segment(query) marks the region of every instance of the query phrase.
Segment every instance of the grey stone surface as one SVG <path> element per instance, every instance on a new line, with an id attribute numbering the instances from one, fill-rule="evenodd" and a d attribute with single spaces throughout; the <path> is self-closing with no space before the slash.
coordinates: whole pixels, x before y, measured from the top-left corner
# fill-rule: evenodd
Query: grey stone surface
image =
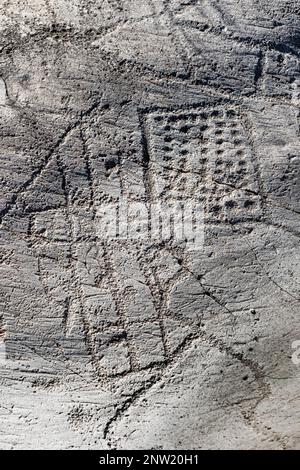
<path id="1" fill-rule="evenodd" d="M 3 0 L 0 4 L 0 123 L 1 127 L 0 248 L 0 449 L 140 448 L 171 449 L 300 449 L 299 363 L 292 344 L 300 340 L 299 237 L 300 230 L 299 137 L 300 73 L 299 63 L 300 13 L 298 2 L 290 0 Z M 150 207 L 153 201 L 199 201 L 204 207 L 204 247 L 194 251 L 171 239 L 151 243 L 140 240 L 102 239 L 101 209 L 108 203 L 116 205 L 121 197 Z"/>

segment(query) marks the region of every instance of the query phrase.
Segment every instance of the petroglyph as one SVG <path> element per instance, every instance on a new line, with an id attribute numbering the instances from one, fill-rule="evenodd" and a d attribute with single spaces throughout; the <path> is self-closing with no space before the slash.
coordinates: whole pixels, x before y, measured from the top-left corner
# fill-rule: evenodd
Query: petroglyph
<path id="1" fill-rule="evenodd" d="M 299 232 L 300 228 L 299 145 L 299 9 L 294 2 L 187 0 L 102 1 L 46 0 L 25 1 L 9 0 L 0 4 L 0 124 L 1 128 L 0 187 L 0 395 L 0 449 L 53 448 L 169 448 L 299 449 L 299 367 L 291 359 L 295 342 L 299 341 Z M 189 246 L 185 230 L 176 238 L 176 227 L 188 220 L 198 231 L 200 243 Z M 160 227 L 153 239 L 149 235 L 156 222 Z M 201 227 L 197 225 L 198 208 L 202 210 Z M 176 211 L 167 215 L 168 204 Z M 185 220 L 187 207 L 193 208 Z"/>

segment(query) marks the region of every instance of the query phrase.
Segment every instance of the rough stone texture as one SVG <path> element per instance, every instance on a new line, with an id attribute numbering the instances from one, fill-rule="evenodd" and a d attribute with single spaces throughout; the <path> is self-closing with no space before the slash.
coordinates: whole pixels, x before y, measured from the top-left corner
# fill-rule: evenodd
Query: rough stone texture
<path id="1" fill-rule="evenodd" d="M 297 0 L 2 0 L 0 4 L 0 69 L 1 181 L 0 196 L 1 236 L 0 387 L 0 449 L 63 448 L 280 449 L 300 449 L 299 366 L 292 362 L 292 343 L 300 339 L 299 316 L 300 149 L 299 136 L 300 72 L 299 64 L 300 10 Z M 121 194 L 134 202 L 187 198 L 202 201 L 205 211 L 205 245 L 195 253 L 172 241 L 154 244 L 132 241 L 103 241 L 98 232 L 99 212 L 105 201 L 115 202 Z"/>

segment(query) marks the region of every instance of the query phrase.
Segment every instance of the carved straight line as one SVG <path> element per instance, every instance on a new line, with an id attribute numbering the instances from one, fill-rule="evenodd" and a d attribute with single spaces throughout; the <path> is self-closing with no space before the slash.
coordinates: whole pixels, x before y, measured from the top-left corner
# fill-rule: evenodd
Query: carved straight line
<path id="1" fill-rule="evenodd" d="M 256 90 L 256 92 L 258 91 L 260 87 L 260 83 L 263 76 L 264 68 L 264 55 L 261 49 L 259 52 L 258 59 L 255 70 L 254 77 L 254 82 Z"/>
<path id="2" fill-rule="evenodd" d="M 5 330 L 3 322 L 3 316 L 1 316 L 0 319 L 0 343 L 3 342 L 5 334 Z"/>
<path id="3" fill-rule="evenodd" d="M 146 124 L 145 119 L 145 115 L 142 113 L 138 113 L 139 118 L 139 122 L 141 134 L 142 155 L 143 159 L 143 173 L 145 192 L 146 201 L 145 201 L 148 206 L 148 233 L 151 233 L 151 219 L 150 215 L 151 207 L 151 201 L 153 200 L 154 192 L 153 184 L 151 176 L 150 166 L 151 162 L 150 156 L 149 147 Z"/>
<path id="4" fill-rule="evenodd" d="M 82 141 L 83 147 L 83 156 L 85 161 L 87 176 L 90 193 L 90 197 L 89 206 L 93 211 L 93 220 L 95 217 L 95 213 L 96 213 L 94 205 L 94 188 L 93 175 L 93 171 L 89 153 L 89 150 L 87 146 L 85 135 L 81 124 L 80 129 L 80 136 Z"/>
<path id="5" fill-rule="evenodd" d="M 114 267 L 111 261 L 113 257 L 107 244 L 103 243 L 104 255 L 104 259 L 106 268 L 108 273 L 110 273 L 110 282 L 112 295 L 116 306 L 118 316 L 122 327 L 127 332 L 126 343 L 128 351 L 131 371 L 139 371 L 139 362 L 133 340 L 130 338 L 129 329 L 127 324 L 127 320 L 126 316 L 122 302 L 119 301 L 118 296 L 120 290 L 118 286 L 114 271 Z"/>
<path id="6" fill-rule="evenodd" d="M 28 226 L 27 231 L 27 237 L 30 238 L 31 238 L 33 230 L 33 217 L 32 212 L 29 216 Z"/>
<path id="7" fill-rule="evenodd" d="M 69 234 L 71 242 L 69 250 L 70 250 L 70 265 L 73 281 L 75 277 L 74 272 L 72 250 L 73 241 L 72 236 L 73 229 L 71 217 L 69 211 L 69 194 L 67 181 L 64 167 L 60 156 L 57 156 L 56 161 L 57 159 L 57 165 L 62 181 L 62 189 L 64 194 L 65 200 L 66 218 L 69 229 Z M 70 300 L 71 299 L 67 298 L 64 308 L 63 317 L 63 325 L 65 337 L 68 331 L 68 326 L 71 322 L 70 315 Z"/>
<path id="8" fill-rule="evenodd" d="M 161 287 L 158 279 L 156 275 L 155 270 L 151 268 L 151 270 L 154 282 L 154 286 L 152 283 L 150 278 L 145 269 L 143 269 L 144 263 L 138 262 L 141 270 L 145 278 L 147 287 L 149 288 L 154 305 L 157 315 L 158 319 L 159 327 L 161 335 L 162 343 L 164 351 L 164 356 L 167 361 L 170 354 L 170 349 L 168 345 L 167 338 L 164 325 L 164 317 L 163 313 L 165 305 L 164 297 L 164 293 Z"/>
<path id="9" fill-rule="evenodd" d="M 252 159 L 253 162 L 255 175 L 257 180 L 258 188 L 259 195 L 261 199 L 261 206 L 263 215 L 265 214 L 266 202 L 266 196 L 263 182 L 261 166 L 256 151 L 256 145 L 254 137 L 255 133 L 253 128 L 253 124 L 247 112 L 245 115 L 241 117 L 240 121 L 246 135 L 249 147 L 250 147 Z"/>
<path id="10" fill-rule="evenodd" d="M 33 185 L 44 169 L 48 165 L 52 159 L 56 152 L 64 142 L 68 135 L 80 125 L 83 117 L 89 115 L 101 104 L 102 96 L 101 99 L 97 101 L 86 111 L 81 113 L 80 118 L 75 121 L 75 123 L 69 124 L 66 129 L 63 133 L 58 139 L 53 148 L 49 151 L 44 160 L 37 168 L 32 174 L 30 178 L 24 183 L 12 197 L 5 207 L 0 213 L 0 224 L 2 224 L 4 217 L 11 212 L 16 205 L 21 194 L 22 194 Z"/>
<path id="11" fill-rule="evenodd" d="M 161 383 L 171 367 L 190 351 L 194 344 L 202 341 L 224 353 L 233 360 L 237 360 L 243 366 L 250 369 L 260 387 L 261 395 L 257 398 L 255 406 L 269 396 L 271 391 L 270 386 L 266 379 L 263 369 L 258 364 L 244 356 L 242 353 L 236 352 L 227 344 L 213 335 L 208 334 L 203 330 L 198 329 L 198 332 L 189 334 L 173 353 L 167 362 L 167 366 L 164 370 L 158 369 L 153 371 L 158 373 L 150 379 L 119 406 L 116 409 L 112 417 L 107 422 L 104 428 L 104 436 L 110 448 L 112 446 L 113 436 L 113 427 L 115 423 L 121 419 L 126 411 L 132 406 L 155 385 Z M 250 415 L 254 416 L 254 410 Z"/>
<path id="12" fill-rule="evenodd" d="M 81 288 L 76 279 L 76 270 L 75 259 L 73 251 L 73 247 L 76 246 L 76 241 L 74 238 L 74 225 L 71 212 L 70 211 L 70 196 L 68 182 L 66 178 L 65 169 L 63 164 L 59 156 L 57 156 L 57 164 L 62 176 L 62 187 L 65 195 L 66 203 L 66 217 L 69 230 L 70 240 L 70 246 L 69 250 L 70 256 L 70 268 L 72 275 L 73 293 L 74 299 L 78 301 L 79 314 L 82 324 L 84 332 L 86 349 L 91 358 L 92 364 L 93 364 L 98 375 L 102 375 L 99 369 L 97 358 L 95 354 L 93 341 L 91 335 L 90 325 L 84 313 L 82 296 L 81 292 Z M 65 328 L 65 334 L 67 334 L 68 326 L 72 324 L 70 316 L 71 311 L 70 306 L 70 301 L 68 301 L 64 313 L 63 323 Z"/>
<path id="13" fill-rule="evenodd" d="M 147 171 L 150 162 L 150 158 L 148 146 L 148 140 L 146 134 L 146 130 L 145 117 L 143 113 L 139 113 L 139 121 L 141 132 L 141 142 L 142 146 L 143 162 L 145 168 Z"/>
<path id="14" fill-rule="evenodd" d="M 66 336 L 70 319 L 70 299 L 68 296 L 65 300 L 64 305 L 63 318 L 63 322 L 64 332 L 65 336 Z"/>

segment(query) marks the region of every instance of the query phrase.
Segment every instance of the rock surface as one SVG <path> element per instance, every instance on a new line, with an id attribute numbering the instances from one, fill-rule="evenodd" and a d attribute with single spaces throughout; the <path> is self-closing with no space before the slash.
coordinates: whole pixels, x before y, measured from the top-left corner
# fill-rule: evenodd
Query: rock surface
<path id="1" fill-rule="evenodd" d="M 300 263 L 299 240 L 300 227 L 299 138 L 300 73 L 299 63 L 300 9 L 295 0 L 227 0 L 2 0 L 0 8 L 0 112 L 1 116 L 0 263 L 0 449 L 140 448 L 171 449 L 300 449 L 299 362 L 292 345 L 300 339 Z M 169 238 L 153 241 L 131 237 L 103 238 L 103 207 L 118 207 L 121 199 L 146 208 L 146 226 L 154 202 L 200 202 L 204 211 L 204 243 L 201 249 L 187 249 L 185 242 Z"/>

